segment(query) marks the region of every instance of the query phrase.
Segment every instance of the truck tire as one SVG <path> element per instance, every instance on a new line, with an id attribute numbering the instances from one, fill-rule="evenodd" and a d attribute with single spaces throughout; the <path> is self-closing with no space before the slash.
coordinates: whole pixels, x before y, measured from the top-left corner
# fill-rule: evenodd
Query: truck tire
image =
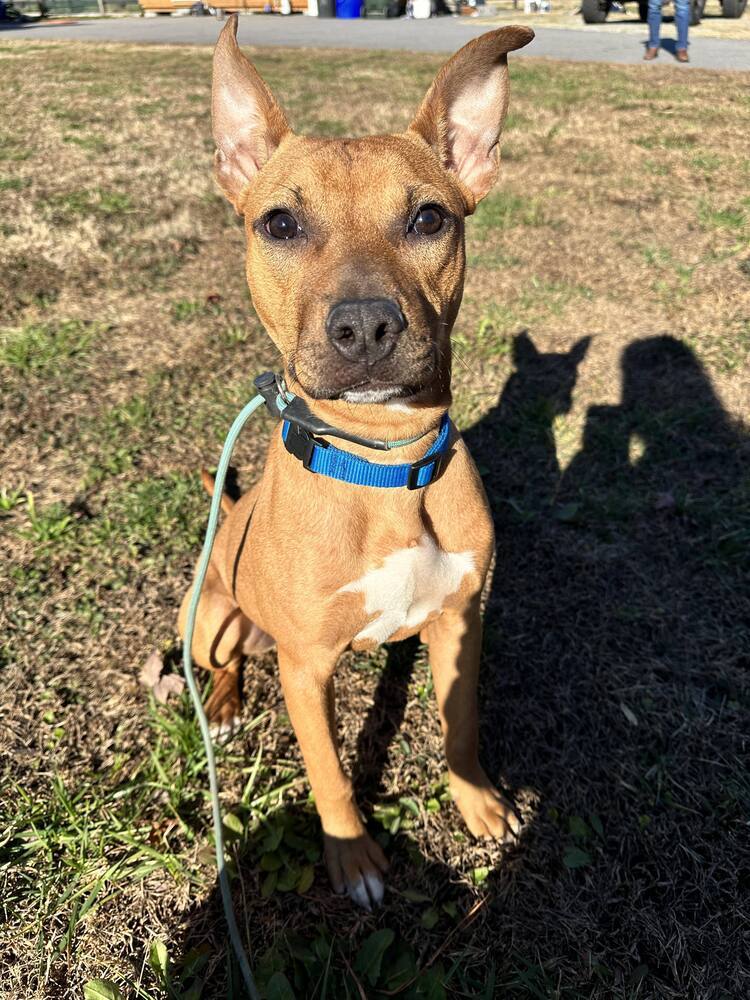
<path id="1" fill-rule="evenodd" d="M 745 11 L 747 0 L 722 0 L 723 17 L 733 19 L 740 18 Z"/>
<path id="2" fill-rule="evenodd" d="M 639 18 L 641 22 L 647 22 L 648 18 L 648 0 L 638 0 Z"/>
<path id="3" fill-rule="evenodd" d="M 611 6 L 610 0 L 582 0 L 582 5 L 581 10 L 584 22 L 588 24 L 594 24 L 603 23 L 606 19 Z"/>

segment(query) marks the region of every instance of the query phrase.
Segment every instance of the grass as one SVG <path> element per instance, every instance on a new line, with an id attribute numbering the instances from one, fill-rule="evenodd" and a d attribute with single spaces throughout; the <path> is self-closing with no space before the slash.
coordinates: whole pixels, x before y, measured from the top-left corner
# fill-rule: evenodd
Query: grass
<path id="1" fill-rule="evenodd" d="M 635 67 L 570 66 L 528 61 L 512 64 L 513 94 L 500 184 L 467 223 L 468 277 L 455 337 L 455 415 L 477 460 L 497 520 L 498 566 L 486 613 L 481 742 L 485 765 L 517 801 L 526 823 L 519 843 L 503 850 L 470 841 L 447 794 L 433 692 L 424 650 L 412 644 L 343 659 L 339 689 L 342 750 L 370 824 L 393 861 L 384 907 L 371 916 L 356 912 L 327 888 L 313 806 L 270 656 L 245 670 L 245 725 L 218 757 L 235 907 L 266 997 L 497 997 L 566 1000 L 733 998 L 746 993 L 747 774 L 750 506 L 746 388 L 750 364 L 750 250 L 744 117 L 750 90 L 738 76 Z M 241 995 L 217 894 L 202 748 L 186 696 L 159 705 L 137 679 L 153 649 L 176 672 L 175 612 L 191 577 L 208 509 L 196 470 L 215 461 L 229 422 L 275 355 L 250 305 L 242 273 L 242 224 L 211 186 L 208 118 L 210 53 L 202 50 L 12 43 L 5 71 L 8 114 L 2 137 L 0 279 L 3 469 L 0 484 L 2 743 L 0 747 L 0 996 L 214 999 Z M 258 65 L 304 132 L 332 135 L 403 128 L 438 64 L 434 57 L 308 52 L 302 57 L 275 50 L 259 54 Z M 243 488 L 258 476 L 271 420 L 262 414 L 240 442 L 235 460 Z"/>
<path id="2" fill-rule="evenodd" d="M 497 193 L 492 193 L 480 203 L 475 216 L 475 225 L 481 231 L 499 228 L 510 229 L 517 227 L 541 226 L 545 224 L 541 207 L 542 203 L 540 199 L 526 197 L 509 192 L 498 191 Z"/>
<path id="3" fill-rule="evenodd" d="M 88 352 L 95 335 L 96 327 L 79 321 L 65 321 L 55 324 L 31 323 L 15 329 L 0 330 L 0 366 L 11 370 L 17 375 L 27 379 L 31 376 L 48 377 L 68 367 L 76 359 L 81 359 Z"/>

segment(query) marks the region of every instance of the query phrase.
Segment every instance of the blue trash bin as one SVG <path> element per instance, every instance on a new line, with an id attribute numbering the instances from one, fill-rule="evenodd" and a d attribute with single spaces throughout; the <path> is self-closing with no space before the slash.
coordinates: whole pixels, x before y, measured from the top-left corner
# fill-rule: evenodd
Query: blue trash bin
<path id="1" fill-rule="evenodd" d="M 362 0 L 336 0 L 336 18 L 360 18 L 362 15 Z"/>

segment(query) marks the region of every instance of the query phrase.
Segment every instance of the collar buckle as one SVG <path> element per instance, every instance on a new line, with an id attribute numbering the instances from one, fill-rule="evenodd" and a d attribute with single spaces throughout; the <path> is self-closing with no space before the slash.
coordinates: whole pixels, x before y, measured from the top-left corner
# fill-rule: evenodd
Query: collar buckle
<path id="1" fill-rule="evenodd" d="M 284 443 L 287 450 L 302 462 L 304 468 L 309 471 L 316 446 L 323 448 L 328 448 L 328 442 L 316 438 L 298 424 L 289 422 L 287 434 Z"/>
<path id="2" fill-rule="evenodd" d="M 429 454 L 419 460 L 412 463 L 408 474 L 406 486 L 408 490 L 413 490 L 421 488 L 432 483 L 439 477 L 443 470 L 445 463 L 445 451 L 437 453 Z M 419 483 L 419 476 L 422 469 L 431 465 L 433 466 L 429 479 L 425 482 Z"/>

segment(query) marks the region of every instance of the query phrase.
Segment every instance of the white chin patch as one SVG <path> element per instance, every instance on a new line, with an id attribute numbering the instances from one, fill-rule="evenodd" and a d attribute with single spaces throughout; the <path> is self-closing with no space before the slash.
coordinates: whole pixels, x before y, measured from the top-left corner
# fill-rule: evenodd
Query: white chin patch
<path id="1" fill-rule="evenodd" d="M 357 389 L 349 390 L 343 393 L 341 398 L 347 402 L 358 403 L 384 403 L 396 396 L 401 390 L 397 387 L 388 387 L 390 388 L 372 389 Z"/>

